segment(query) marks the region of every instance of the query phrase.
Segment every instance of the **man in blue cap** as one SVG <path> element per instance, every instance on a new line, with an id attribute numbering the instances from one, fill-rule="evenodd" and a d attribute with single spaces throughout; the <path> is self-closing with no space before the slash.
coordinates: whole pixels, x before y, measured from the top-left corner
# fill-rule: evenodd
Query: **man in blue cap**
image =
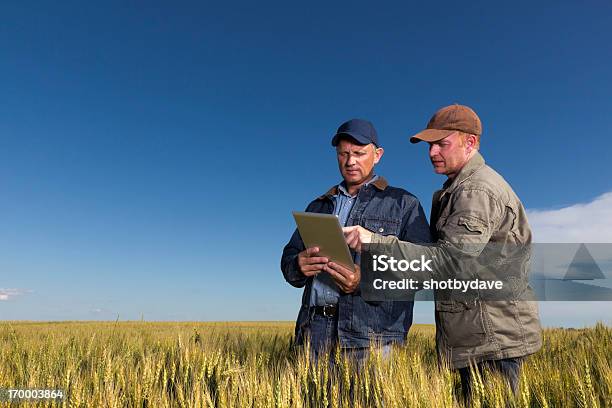
<path id="1" fill-rule="evenodd" d="M 297 344 L 304 344 L 306 338 L 310 339 L 311 354 L 316 360 L 322 352 L 337 345 L 361 361 L 366 356 L 371 341 L 375 341 L 388 351 L 391 344 L 404 342 L 412 322 L 413 302 L 401 301 L 366 302 L 361 296 L 359 285 L 361 276 L 357 259 L 354 272 L 320 255 L 318 247 L 305 248 L 297 229 L 283 250 L 281 268 L 286 281 L 295 287 L 304 288 L 301 306 L 296 323 L 295 340 Z M 423 210 L 417 198 L 405 190 L 389 186 L 384 178 L 374 173 L 374 168 L 385 152 L 379 143 L 377 133 L 371 122 L 360 119 L 353 119 L 341 124 L 331 142 L 336 149 L 338 165 L 343 181 L 310 203 L 306 209 L 307 212 L 324 213 L 337 215 L 342 226 L 360 225 L 383 235 L 395 236 L 402 240 L 418 243 L 427 243 L 431 241 L 429 227 Z"/>

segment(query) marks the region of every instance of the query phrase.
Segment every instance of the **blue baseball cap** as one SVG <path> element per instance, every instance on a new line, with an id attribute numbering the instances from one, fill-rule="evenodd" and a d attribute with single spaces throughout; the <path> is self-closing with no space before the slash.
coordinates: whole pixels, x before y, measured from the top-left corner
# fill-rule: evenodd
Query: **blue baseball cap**
<path id="1" fill-rule="evenodd" d="M 377 147 L 381 147 L 379 145 L 377 133 L 372 123 L 366 120 L 360 119 L 351 119 L 340 126 L 331 141 L 332 146 L 336 146 L 339 142 L 340 138 L 347 136 L 355 140 L 358 144 L 365 145 L 372 143 Z"/>

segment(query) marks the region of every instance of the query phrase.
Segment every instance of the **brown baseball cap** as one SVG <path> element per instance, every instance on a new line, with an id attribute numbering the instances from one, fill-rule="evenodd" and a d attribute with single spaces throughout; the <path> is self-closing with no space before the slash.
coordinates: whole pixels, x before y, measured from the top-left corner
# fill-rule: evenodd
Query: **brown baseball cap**
<path id="1" fill-rule="evenodd" d="M 410 139 L 411 143 L 417 143 L 421 141 L 432 142 L 440 140 L 457 131 L 480 136 L 482 131 L 482 127 L 481 122 L 477 114 L 470 108 L 465 105 L 454 104 L 449 106 L 442 108 L 435 113 L 428 123 L 426 129 L 411 137 Z"/>

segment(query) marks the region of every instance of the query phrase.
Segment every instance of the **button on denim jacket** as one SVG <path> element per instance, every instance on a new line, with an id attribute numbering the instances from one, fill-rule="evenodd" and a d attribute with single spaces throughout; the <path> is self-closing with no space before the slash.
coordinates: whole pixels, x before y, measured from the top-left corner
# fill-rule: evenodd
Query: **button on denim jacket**
<path id="1" fill-rule="evenodd" d="M 425 214 L 417 198 L 413 195 L 402 189 L 389 186 L 384 177 L 379 177 L 376 181 L 361 188 L 347 222 L 346 226 L 359 225 L 381 235 L 396 236 L 401 240 L 417 243 L 430 243 L 431 239 L 429 227 Z M 355 292 L 347 294 L 341 293 L 338 305 L 338 338 L 341 347 L 346 348 L 368 347 L 372 339 L 386 345 L 392 342 L 404 343 L 413 318 L 413 302 L 397 301 L 368 302 L 364 301 L 358 288 Z M 284 248 L 281 260 L 281 267 L 285 280 L 294 287 L 304 287 L 301 307 L 296 321 L 295 340 L 297 344 L 303 344 L 313 312 L 309 304 L 313 279 L 302 274 L 299 270 L 296 257 L 305 248 L 298 231 L 296 229 L 289 242 Z M 312 201 L 305 210 L 308 212 L 332 214 L 334 208 L 333 195 L 337 194 L 337 185 L 326 193 Z"/>

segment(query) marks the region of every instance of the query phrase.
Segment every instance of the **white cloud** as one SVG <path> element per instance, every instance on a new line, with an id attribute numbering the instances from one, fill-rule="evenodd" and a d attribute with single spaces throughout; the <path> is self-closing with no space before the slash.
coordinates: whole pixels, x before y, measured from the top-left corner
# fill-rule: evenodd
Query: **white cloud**
<path id="1" fill-rule="evenodd" d="M 587 203 L 580 203 L 559 209 L 545 210 L 528 210 L 528 216 L 535 242 L 544 243 L 574 243 L 576 248 L 558 247 L 568 251 L 565 255 L 556 250 L 558 266 L 556 270 L 551 264 L 550 269 L 561 271 L 562 277 L 577 248 L 579 243 L 612 243 L 612 192 L 608 192 Z M 568 326 L 579 327 L 592 325 L 601 320 L 608 325 L 612 323 L 609 313 L 609 302 L 577 302 L 545 301 L 540 303 L 540 313 L 542 322 L 548 326 Z M 597 261 L 610 259 L 609 245 L 590 246 L 589 250 Z M 602 281 L 597 281 L 598 285 L 602 285 Z"/>
<path id="2" fill-rule="evenodd" d="M 4 289 L 0 288 L 0 301 L 7 301 L 13 298 L 24 294 L 28 292 L 28 291 L 23 290 L 19 289 Z"/>
<path id="3" fill-rule="evenodd" d="M 534 238 L 534 242 L 547 243 L 612 243 L 612 192 L 608 192 L 596 198 L 591 202 L 572 205 L 564 208 L 551 210 L 528 210 L 529 222 L 532 228 Z"/>

